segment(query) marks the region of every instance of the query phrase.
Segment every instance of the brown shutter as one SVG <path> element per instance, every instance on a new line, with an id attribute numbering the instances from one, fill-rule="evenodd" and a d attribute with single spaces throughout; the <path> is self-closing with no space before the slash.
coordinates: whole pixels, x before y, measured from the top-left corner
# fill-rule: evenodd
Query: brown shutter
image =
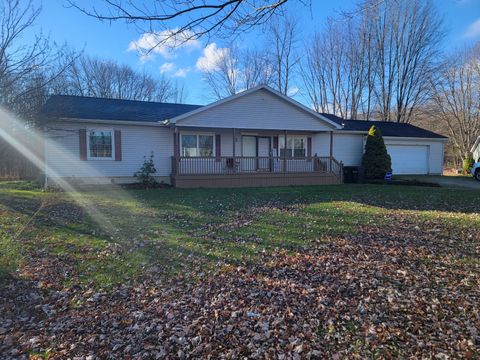
<path id="1" fill-rule="evenodd" d="M 307 137 L 307 160 L 310 161 L 311 161 L 312 153 L 312 139 L 311 137 Z"/>
<path id="2" fill-rule="evenodd" d="M 220 161 L 221 159 L 221 138 L 220 134 L 216 134 L 215 137 L 215 151 L 216 161 Z"/>
<path id="3" fill-rule="evenodd" d="M 121 135 L 121 131 L 119 130 L 115 130 L 114 132 L 114 136 L 115 154 L 115 161 L 121 161 L 122 159 L 122 148 Z"/>
<path id="4" fill-rule="evenodd" d="M 86 129 L 79 129 L 79 144 L 80 160 L 82 161 L 86 161 L 87 159 L 87 152 L 86 133 Z"/>
<path id="5" fill-rule="evenodd" d="M 276 156 L 278 157 L 280 156 L 279 151 L 279 138 L 278 136 L 274 136 L 273 139 L 273 149 L 277 150 L 276 151 Z"/>

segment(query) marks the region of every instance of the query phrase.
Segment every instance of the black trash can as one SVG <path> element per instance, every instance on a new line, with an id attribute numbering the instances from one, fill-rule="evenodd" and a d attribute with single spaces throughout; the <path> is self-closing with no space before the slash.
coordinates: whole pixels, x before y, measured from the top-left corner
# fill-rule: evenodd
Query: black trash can
<path id="1" fill-rule="evenodd" d="M 344 174 L 344 183 L 358 183 L 359 181 L 359 167 L 353 166 L 346 166 L 343 168 Z"/>

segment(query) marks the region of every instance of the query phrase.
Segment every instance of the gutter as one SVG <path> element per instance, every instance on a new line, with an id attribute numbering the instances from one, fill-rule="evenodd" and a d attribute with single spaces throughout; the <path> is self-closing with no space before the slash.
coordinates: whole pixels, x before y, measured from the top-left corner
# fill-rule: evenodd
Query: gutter
<path id="1" fill-rule="evenodd" d="M 59 122 L 80 123 L 98 123 L 103 124 L 122 125 L 145 126 L 164 127 L 168 127 L 171 123 L 167 120 L 154 122 L 140 121 L 116 120 L 92 119 L 76 118 L 58 117 L 50 118 L 45 124 L 50 122 L 54 122 L 61 121 Z"/>

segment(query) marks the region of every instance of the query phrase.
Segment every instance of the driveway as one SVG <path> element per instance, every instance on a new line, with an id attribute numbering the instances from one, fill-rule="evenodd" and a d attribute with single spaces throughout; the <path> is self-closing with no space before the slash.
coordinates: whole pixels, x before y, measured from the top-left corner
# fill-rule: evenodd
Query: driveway
<path id="1" fill-rule="evenodd" d="M 402 178 L 407 179 L 415 179 L 419 181 L 425 182 L 436 183 L 442 187 L 463 188 L 471 189 L 476 190 L 480 190 L 480 182 L 475 180 L 470 176 L 402 176 Z"/>

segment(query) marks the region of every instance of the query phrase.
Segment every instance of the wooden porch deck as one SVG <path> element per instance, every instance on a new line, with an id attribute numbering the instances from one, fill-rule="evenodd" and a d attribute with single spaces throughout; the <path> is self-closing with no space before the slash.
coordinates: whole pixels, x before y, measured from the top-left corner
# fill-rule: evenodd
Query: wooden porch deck
<path id="1" fill-rule="evenodd" d="M 182 188 L 205 187 L 244 187 L 267 186 L 315 185 L 339 184 L 343 182 L 343 165 L 332 157 L 316 157 L 318 156 L 295 158 L 265 157 L 243 157 L 221 156 L 219 157 L 172 157 L 172 185 Z"/>

